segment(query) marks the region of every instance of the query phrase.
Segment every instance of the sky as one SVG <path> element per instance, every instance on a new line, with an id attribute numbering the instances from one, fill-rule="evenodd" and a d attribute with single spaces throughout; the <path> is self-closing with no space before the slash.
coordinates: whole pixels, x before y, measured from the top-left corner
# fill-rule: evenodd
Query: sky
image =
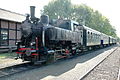
<path id="1" fill-rule="evenodd" d="M 94 9 L 94 10 L 98 10 L 101 14 L 102 12 L 102 15 L 107 17 L 110 21 L 110 23 L 114 26 L 115 26 L 116 31 L 117 30 L 116 32 L 119 37 L 120 37 L 120 19 L 119 21 L 120 17 L 120 1 L 118 0 L 72 0 L 70 1 L 74 4 L 85 4 Z M 36 6 L 36 15 L 38 18 L 40 14 L 40 10 L 44 9 L 43 8 L 43 6 L 47 5 L 51 0 L 1 0 L 0 3 L 0 8 L 12 11 L 13 12 L 19 13 L 22 14 L 30 13 L 30 9 L 29 6 Z"/>

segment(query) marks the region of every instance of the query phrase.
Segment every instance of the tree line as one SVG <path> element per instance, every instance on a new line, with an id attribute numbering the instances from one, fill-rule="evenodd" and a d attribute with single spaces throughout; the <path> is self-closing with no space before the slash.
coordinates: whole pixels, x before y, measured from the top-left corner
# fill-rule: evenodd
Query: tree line
<path id="1" fill-rule="evenodd" d="M 52 1 L 47 4 L 49 5 L 44 6 L 42 13 L 47 15 L 51 18 L 49 19 L 59 19 L 57 18 L 69 19 L 74 20 L 80 23 L 80 24 L 84 24 L 86 26 L 99 31 L 108 35 L 115 37 L 118 35 L 116 35 L 116 31 L 114 27 L 114 26 L 111 25 L 109 19 L 102 15 L 99 11 L 95 10 L 94 10 L 88 6 L 84 4 L 78 5 L 73 5 L 70 0 L 52 0 Z"/>

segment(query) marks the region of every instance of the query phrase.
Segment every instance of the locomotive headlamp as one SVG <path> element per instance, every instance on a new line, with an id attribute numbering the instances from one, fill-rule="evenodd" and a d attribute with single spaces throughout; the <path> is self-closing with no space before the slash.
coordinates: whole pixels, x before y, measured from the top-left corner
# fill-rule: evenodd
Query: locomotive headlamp
<path id="1" fill-rule="evenodd" d="M 31 42 L 30 44 L 31 46 L 35 45 L 35 42 Z"/>
<path id="2" fill-rule="evenodd" d="M 21 43 L 19 42 L 14 43 L 17 45 L 18 45 Z"/>
<path id="3" fill-rule="evenodd" d="M 17 45 L 18 45 L 18 42 L 14 43 Z"/>

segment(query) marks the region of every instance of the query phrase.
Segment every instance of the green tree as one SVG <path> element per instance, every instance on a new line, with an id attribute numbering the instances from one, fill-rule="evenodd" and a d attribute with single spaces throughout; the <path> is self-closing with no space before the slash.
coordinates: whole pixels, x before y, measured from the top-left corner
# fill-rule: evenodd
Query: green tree
<path id="1" fill-rule="evenodd" d="M 110 24 L 109 20 L 98 11 L 96 11 L 89 7 L 84 4 L 80 5 L 73 5 L 70 0 L 52 0 L 48 5 L 44 6 L 43 14 L 47 14 L 51 19 L 56 19 L 60 18 L 67 19 L 71 19 L 76 21 L 87 26 L 88 27 L 92 28 L 108 35 L 113 36 L 115 37 L 116 35 L 115 31 L 116 31 L 114 27 Z"/>
<path id="2" fill-rule="evenodd" d="M 51 19 L 65 18 L 69 19 L 69 18 L 71 14 L 71 9 L 72 5 L 70 1 L 71 0 L 54 0 L 51 2 L 46 6 L 44 6 L 44 10 L 43 13 L 49 15 Z"/>

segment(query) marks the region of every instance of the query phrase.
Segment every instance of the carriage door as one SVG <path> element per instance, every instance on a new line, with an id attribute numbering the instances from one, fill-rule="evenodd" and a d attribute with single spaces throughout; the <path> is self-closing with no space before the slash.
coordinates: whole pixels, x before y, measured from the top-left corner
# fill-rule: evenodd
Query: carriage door
<path id="1" fill-rule="evenodd" d="M 83 45 L 86 46 L 87 44 L 87 34 L 86 29 L 83 29 Z"/>

